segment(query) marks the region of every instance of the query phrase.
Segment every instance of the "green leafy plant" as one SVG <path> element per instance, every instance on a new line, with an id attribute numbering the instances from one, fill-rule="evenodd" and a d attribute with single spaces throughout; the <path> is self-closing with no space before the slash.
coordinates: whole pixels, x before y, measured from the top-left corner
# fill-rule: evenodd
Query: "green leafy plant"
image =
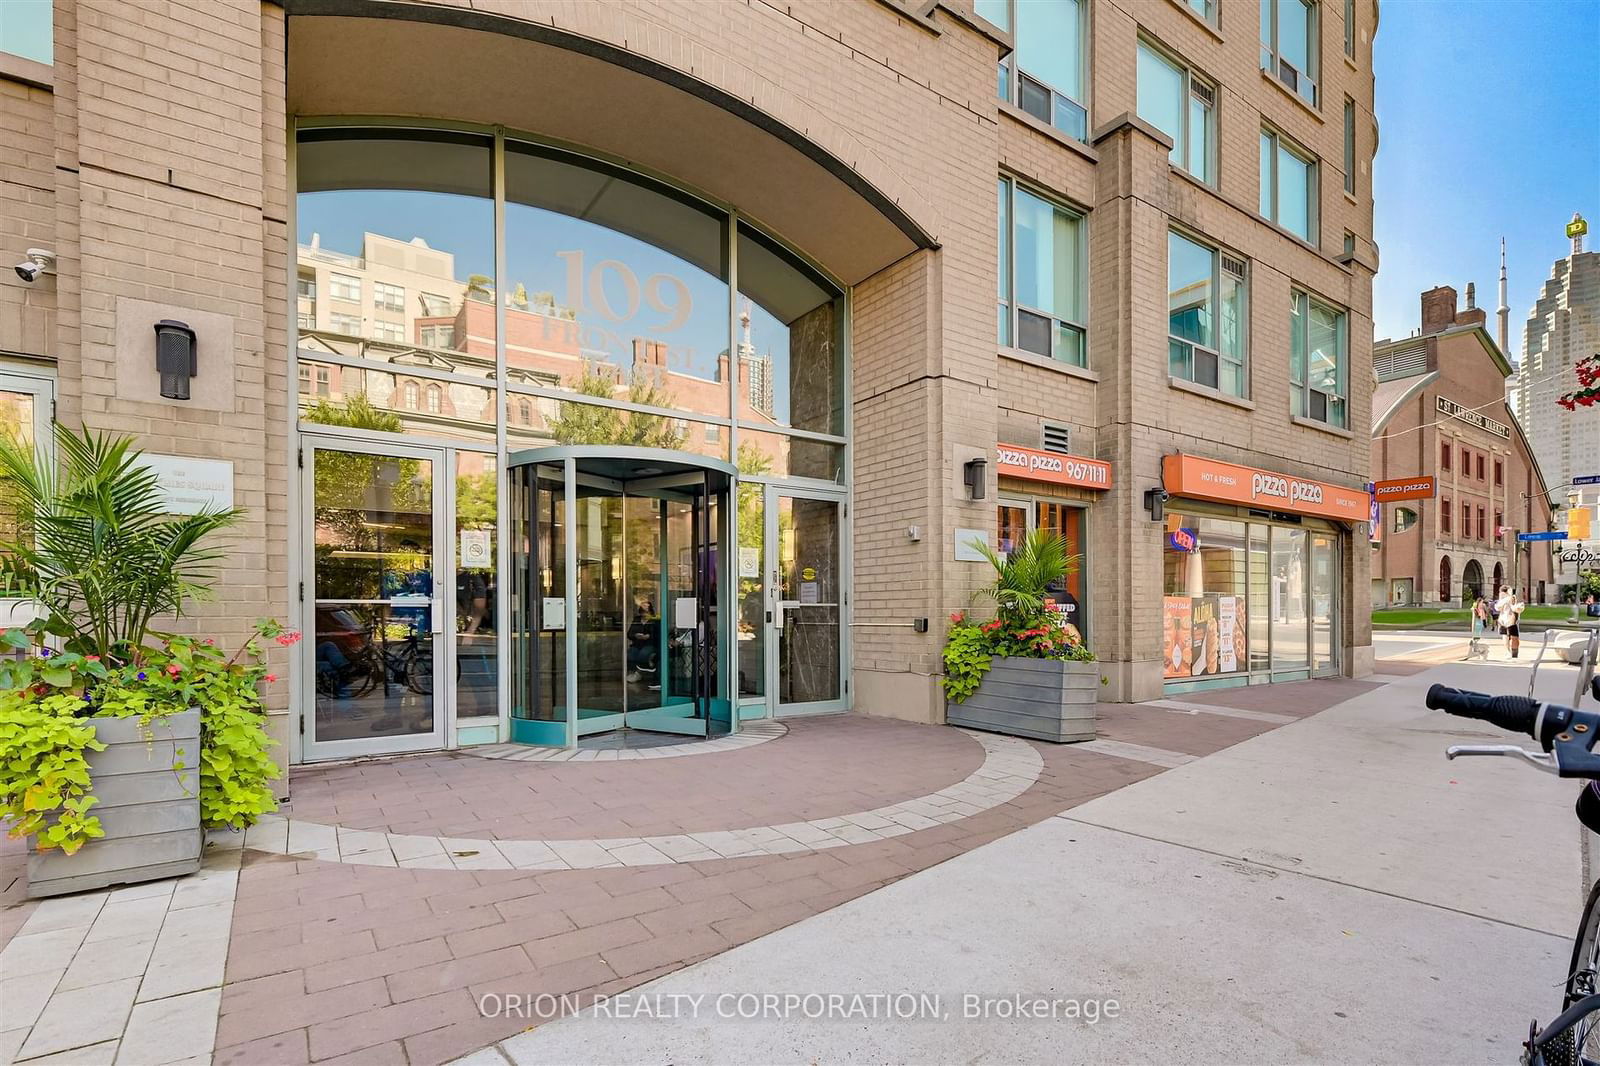
<path id="1" fill-rule="evenodd" d="M 969 619 L 963 611 L 953 614 L 943 654 L 944 677 L 940 680 L 948 699 L 962 703 L 975 692 L 996 656 L 1088 662 L 1096 659 L 1075 631 L 1061 622 L 1049 589 L 1076 571 L 1077 557 L 1067 554 L 1064 541 L 1051 530 L 1034 530 L 1005 558 L 980 542 L 973 542 L 995 569 L 995 580 L 980 593 L 996 604 L 995 617 L 982 623 Z"/>
<path id="2" fill-rule="evenodd" d="M 181 617 L 189 601 L 206 597 L 221 550 L 199 546 L 202 539 L 235 523 L 242 513 L 234 509 L 168 516 L 156 474 L 141 463 L 130 439 L 72 430 L 57 424 L 54 438 L 60 466 L 17 439 L 0 436 L 0 473 L 17 516 L 17 535 L 0 543 L 0 579 L 8 593 L 35 601 L 45 615 L 44 631 L 63 640 L 66 650 L 117 663 L 128 661 L 148 637 L 152 620 L 159 616 Z"/>
<path id="3" fill-rule="evenodd" d="M 0 691 L 0 815 L 9 823 L 11 837 L 36 836 L 39 849 L 60 848 L 70 856 L 90 839 L 104 835 L 97 818 L 88 812 L 94 804 L 86 752 L 104 750 L 105 745 L 96 740 L 92 722 L 77 716 L 84 700 L 69 688 L 52 689 L 41 685 L 42 691 L 15 689 Z"/>
<path id="4" fill-rule="evenodd" d="M 152 722 L 196 706 L 202 711 L 199 754 L 178 750 L 173 771 L 186 770 L 198 759 L 202 825 L 243 829 L 276 807 L 270 783 L 279 771 L 270 759 L 259 687 L 277 678 L 266 672 L 260 639 L 270 638 L 287 647 L 300 639 L 274 621 L 262 621 L 253 637 L 229 658 L 209 640 L 170 636 L 159 649 L 140 648 L 128 664 L 108 670 L 97 657 L 55 652 L 32 643 L 38 633 L 16 628 L 0 635 L 5 646 L 34 654 L 0 665 L 0 816 L 11 823 L 12 837 L 35 835 L 40 849 L 59 847 L 69 855 L 102 832 L 97 818 L 87 811 L 95 803 L 85 752 L 105 749 L 95 738 L 95 719 L 138 717 L 147 730 Z"/>

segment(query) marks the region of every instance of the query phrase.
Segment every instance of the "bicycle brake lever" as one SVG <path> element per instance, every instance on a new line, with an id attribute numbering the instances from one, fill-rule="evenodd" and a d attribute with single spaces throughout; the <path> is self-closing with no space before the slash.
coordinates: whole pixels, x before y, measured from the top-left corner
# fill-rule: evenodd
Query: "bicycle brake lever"
<path id="1" fill-rule="evenodd" d="M 1453 760 L 1459 756 L 1513 756 L 1521 759 L 1546 772 L 1554 774 L 1560 771 L 1553 754 L 1531 751 L 1515 745 L 1454 745 L 1447 748 L 1446 755 L 1447 760 Z"/>

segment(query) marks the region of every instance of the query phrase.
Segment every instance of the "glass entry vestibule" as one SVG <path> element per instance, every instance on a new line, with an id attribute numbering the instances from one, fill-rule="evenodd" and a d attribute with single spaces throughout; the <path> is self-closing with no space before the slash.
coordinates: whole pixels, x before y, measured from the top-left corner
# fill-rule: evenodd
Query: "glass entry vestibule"
<path id="1" fill-rule="evenodd" d="M 729 498 L 736 470 L 724 462 L 662 449 L 606 446 L 568 446 L 514 452 L 508 463 L 511 530 L 511 740 L 530 744 L 571 746 L 581 737 L 625 728 L 695 736 L 716 736 L 735 728 L 728 689 L 729 615 L 726 601 Z"/>

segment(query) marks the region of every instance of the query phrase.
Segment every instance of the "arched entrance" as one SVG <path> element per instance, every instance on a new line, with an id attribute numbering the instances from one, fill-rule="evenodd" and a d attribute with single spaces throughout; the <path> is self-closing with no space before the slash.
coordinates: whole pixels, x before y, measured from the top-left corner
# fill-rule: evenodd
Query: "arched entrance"
<path id="1" fill-rule="evenodd" d="M 1440 559 L 1439 570 L 1438 593 L 1440 603 L 1448 603 L 1453 601 L 1452 588 L 1452 580 L 1453 574 L 1451 561 L 1448 555 Z"/>
<path id="2" fill-rule="evenodd" d="M 1496 561 L 1493 571 L 1493 581 L 1490 587 L 1490 595 L 1497 595 L 1505 583 L 1503 565 Z"/>
<path id="3" fill-rule="evenodd" d="M 1468 602 L 1484 594 L 1483 583 L 1483 571 L 1481 565 L 1476 559 L 1471 559 L 1464 568 L 1462 578 L 1462 602 Z"/>

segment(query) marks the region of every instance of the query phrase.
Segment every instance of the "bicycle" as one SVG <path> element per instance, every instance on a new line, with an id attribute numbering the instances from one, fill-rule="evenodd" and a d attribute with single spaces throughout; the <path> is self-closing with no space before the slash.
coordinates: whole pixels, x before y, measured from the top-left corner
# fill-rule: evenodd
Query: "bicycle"
<path id="1" fill-rule="evenodd" d="M 1526 734 L 1540 743 L 1541 752 L 1514 745 L 1453 745 L 1445 752 L 1448 760 L 1463 756 L 1505 756 L 1519 759 L 1546 772 L 1590 782 L 1579 795 L 1574 813 L 1590 831 L 1600 833 L 1600 754 L 1592 750 L 1600 735 L 1600 713 L 1514 695 L 1496 696 L 1435 684 L 1427 691 L 1426 706 L 1457 716 L 1485 721 L 1509 732 Z M 1600 883 L 1598 879 L 1587 896 L 1564 987 L 1562 1013 L 1542 1029 L 1532 1021 L 1521 1061 L 1524 1066 L 1600 1066 Z M 1585 690 L 1600 702 L 1600 678 L 1594 675 L 1600 632 L 1592 633 L 1580 663 L 1573 704 L 1579 703 Z"/>

